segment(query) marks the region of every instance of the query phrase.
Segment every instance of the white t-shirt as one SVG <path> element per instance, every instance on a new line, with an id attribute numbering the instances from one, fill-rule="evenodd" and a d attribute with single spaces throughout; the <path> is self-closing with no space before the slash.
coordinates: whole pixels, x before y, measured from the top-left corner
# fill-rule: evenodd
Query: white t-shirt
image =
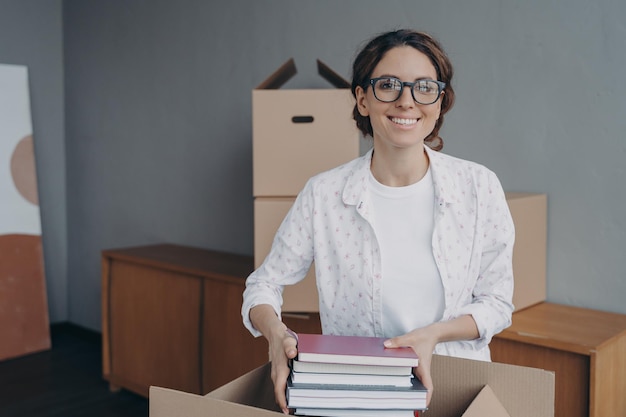
<path id="1" fill-rule="evenodd" d="M 388 337 L 397 336 L 441 320 L 444 309 L 444 291 L 440 275 L 433 256 L 432 240 L 434 224 L 434 188 L 430 168 L 424 177 L 416 183 L 401 187 L 391 187 L 381 184 L 370 173 L 370 180 L 373 214 L 373 226 L 381 249 L 383 290 L 383 333 Z"/>

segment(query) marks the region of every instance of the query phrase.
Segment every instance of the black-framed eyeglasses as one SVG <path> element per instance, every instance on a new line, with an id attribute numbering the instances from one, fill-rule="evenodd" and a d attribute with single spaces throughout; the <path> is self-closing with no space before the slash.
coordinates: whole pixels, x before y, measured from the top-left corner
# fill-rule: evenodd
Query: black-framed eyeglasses
<path id="1" fill-rule="evenodd" d="M 425 79 L 412 82 L 404 82 L 397 78 L 393 77 L 370 78 L 369 82 L 372 86 L 374 95 L 376 99 L 382 102 L 389 103 L 398 100 L 401 96 L 405 86 L 410 87 L 413 100 L 420 104 L 427 105 L 435 103 L 439 98 L 446 85 L 443 81 Z"/>

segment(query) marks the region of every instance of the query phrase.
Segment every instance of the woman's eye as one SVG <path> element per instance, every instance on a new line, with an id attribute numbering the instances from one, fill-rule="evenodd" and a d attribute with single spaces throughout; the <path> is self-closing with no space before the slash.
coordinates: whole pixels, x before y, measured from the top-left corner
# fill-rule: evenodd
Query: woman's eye
<path id="1" fill-rule="evenodd" d="M 435 83 L 425 81 L 423 82 L 418 82 L 416 90 L 420 93 L 429 94 L 436 93 L 437 91 L 437 87 Z"/>
<path id="2" fill-rule="evenodd" d="M 379 83 L 380 88 L 384 90 L 397 90 L 398 88 L 398 82 L 395 80 L 391 79 L 387 79 L 385 80 L 381 80 Z"/>

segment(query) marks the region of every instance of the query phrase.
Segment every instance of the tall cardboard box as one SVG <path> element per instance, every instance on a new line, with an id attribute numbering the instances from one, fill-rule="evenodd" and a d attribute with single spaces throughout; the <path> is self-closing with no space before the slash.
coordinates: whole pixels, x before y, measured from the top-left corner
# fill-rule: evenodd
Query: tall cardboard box
<path id="1" fill-rule="evenodd" d="M 425 416 L 434 417 L 554 417 L 554 373 L 539 369 L 488 362 L 477 361 L 434 355 L 431 370 L 435 389 L 432 401 Z M 270 378 L 270 365 L 266 364 L 215 390 L 204 396 L 196 395 L 159 387 L 150 387 L 149 412 L 150 417 L 250 417 L 265 416 L 269 417 L 282 415 L 274 404 L 273 384 Z"/>
<path id="2" fill-rule="evenodd" d="M 255 267 L 259 266 L 269 251 L 274 234 L 293 201 L 308 179 L 316 174 L 343 164 L 359 156 L 359 146 L 360 134 L 352 117 L 354 101 L 349 88 L 351 84 L 319 60 L 317 64 L 319 74 L 337 88 L 285 90 L 280 89 L 296 72 L 295 61 L 291 58 L 252 91 L 253 135 L 253 194 L 255 198 Z M 306 312 L 318 310 L 313 266 L 304 282 L 305 290 L 302 286 L 286 289 L 284 312 Z M 315 297 L 311 298 L 311 287 Z"/>
<path id="3" fill-rule="evenodd" d="M 546 194 L 526 193 L 505 193 L 516 229 L 516 239 L 513 255 L 513 267 L 515 283 L 513 302 L 517 311 L 544 301 L 546 297 L 546 278 L 547 198 Z M 256 198 L 255 203 L 255 236 L 254 253 L 255 267 L 259 266 L 269 252 L 275 233 L 294 201 L 295 198 Z M 313 265 L 305 279 L 296 285 L 285 287 L 283 311 L 308 313 L 319 311 L 316 281 Z"/>

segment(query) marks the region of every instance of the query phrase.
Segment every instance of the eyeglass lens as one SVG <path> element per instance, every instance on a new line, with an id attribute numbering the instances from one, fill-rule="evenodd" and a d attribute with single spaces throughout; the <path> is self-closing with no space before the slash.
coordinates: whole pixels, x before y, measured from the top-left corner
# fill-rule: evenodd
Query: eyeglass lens
<path id="1" fill-rule="evenodd" d="M 374 94 L 377 99 L 384 102 L 391 102 L 395 101 L 401 96 L 404 85 L 411 87 L 412 96 L 415 101 L 421 104 L 432 104 L 438 100 L 440 93 L 440 87 L 434 80 L 419 80 L 413 83 L 407 82 L 403 83 L 400 79 L 389 77 L 391 78 L 383 78 L 375 80 L 373 85 L 374 89 Z"/>

